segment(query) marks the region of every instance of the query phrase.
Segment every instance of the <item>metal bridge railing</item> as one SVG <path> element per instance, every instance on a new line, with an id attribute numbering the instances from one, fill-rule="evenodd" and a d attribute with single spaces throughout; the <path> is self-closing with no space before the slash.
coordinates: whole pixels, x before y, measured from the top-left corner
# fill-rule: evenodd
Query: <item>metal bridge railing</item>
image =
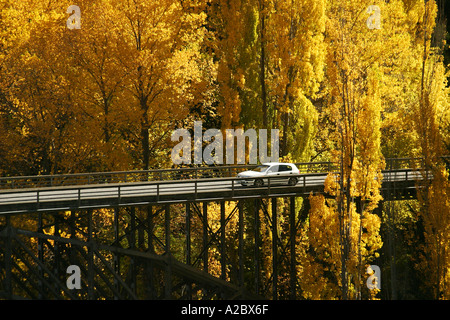
<path id="1" fill-rule="evenodd" d="M 237 165 L 233 166 L 219 166 L 197 167 L 166 169 L 141 170 L 106 172 L 81 173 L 69 174 L 26 176 L 0 177 L 0 189 L 40 188 L 47 187 L 102 184 L 115 183 L 126 183 L 139 182 L 180 180 L 199 179 L 222 178 L 234 177 L 240 172 L 254 168 L 257 165 Z M 337 164 L 330 162 L 308 162 L 306 163 L 296 163 L 300 173 L 326 173 L 338 170 Z M 386 170 L 422 168 L 422 158 L 389 158 L 385 160 L 386 164 Z M 450 156 L 447 156 L 443 158 L 448 164 L 450 161 Z"/>
<path id="2" fill-rule="evenodd" d="M 290 194 L 294 192 L 306 193 L 310 188 L 322 185 L 327 173 L 309 173 L 289 176 L 298 178 L 296 186 L 290 186 L 286 183 L 273 183 L 280 177 L 264 177 L 264 186 L 260 187 L 251 186 L 245 187 L 239 182 L 250 178 L 227 177 L 214 179 L 197 179 L 177 181 L 176 180 L 110 184 L 106 185 L 80 185 L 57 187 L 49 187 L 30 189 L 3 190 L 0 194 L 0 214 L 9 213 L 70 210 L 74 208 L 116 206 L 141 204 L 141 201 L 155 203 L 177 203 L 184 200 L 195 201 L 206 199 L 247 197 L 252 195 L 265 196 L 282 195 L 287 192 Z"/>
<path id="3" fill-rule="evenodd" d="M 25 176 L 0 177 L 0 189 L 39 188 L 46 187 L 63 186 L 84 185 L 114 183 L 128 183 L 137 182 L 200 179 L 234 177 L 240 172 L 252 169 L 258 165 L 236 165 L 234 166 L 220 166 L 198 167 L 167 169 L 140 170 L 128 171 L 102 172 L 49 175 Z M 331 162 L 313 162 L 311 163 L 297 163 L 300 173 L 320 173 L 329 172 L 335 168 Z"/>
<path id="4" fill-rule="evenodd" d="M 102 185 L 83 185 L 29 189 L 3 190 L 0 194 L 0 214 L 8 213 L 31 212 L 60 210 L 70 210 L 74 208 L 134 205 L 145 203 L 178 203 L 184 201 L 198 201 L 220 199 L 224 198 L 237 199 L 241 197 L 261 196 L 265 197 L 298 194 L 308 194 L 312 191 L 320 191 L 323 187 L 324 181 L 328 173 L 308 173 L 288 176 L 297 178 L 296 186 L 290 186 L 286 183 L 273 183 L 281 177 L 263 177 L 264 183 L 262 187 L 251 186 L 245 187 L 241 185 L 241 180 L 249 180 L 249 178 L 228 177 L 213 179 L 203 179 L 156 181 Z M 420 170 L 410 169 L 396 169 L 392 171 L 383 171 L 383 181 L 400 183 L 405 187 L 414 187 L 416 181 L 423 179 L 423 174 Z"/>

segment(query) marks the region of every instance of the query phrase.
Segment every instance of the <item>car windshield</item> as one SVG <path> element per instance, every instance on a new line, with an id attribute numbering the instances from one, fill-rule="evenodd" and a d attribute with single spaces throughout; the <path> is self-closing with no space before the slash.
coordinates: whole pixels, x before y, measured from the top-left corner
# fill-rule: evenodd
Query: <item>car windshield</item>
<path id="1" fill-rule="evenodd" d="M 260 172 L 264 172 L 269 166 L 265 165 L 260 165 L 262 166 L 259 166 L 253 169 L 252 171 Z"/>

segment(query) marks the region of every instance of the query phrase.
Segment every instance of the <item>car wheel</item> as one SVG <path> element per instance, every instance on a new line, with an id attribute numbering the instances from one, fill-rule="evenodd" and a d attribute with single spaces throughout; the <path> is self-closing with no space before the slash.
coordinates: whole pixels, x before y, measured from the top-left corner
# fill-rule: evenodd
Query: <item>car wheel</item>
<path id="1" fill-rule="evenodd" d="M 254 184 L 254 186 L 258 187 L 262 187 L 264 184 L 262 179 L 255 179 Z"/>
<path id="2" fill-rule="evenodd" d="M 293 177 L 291 177 L 290 179 L 289 177 L 288 185 L 290 186 L 294 186 L 296 185 L 298 181 L 297 178 Z"/>

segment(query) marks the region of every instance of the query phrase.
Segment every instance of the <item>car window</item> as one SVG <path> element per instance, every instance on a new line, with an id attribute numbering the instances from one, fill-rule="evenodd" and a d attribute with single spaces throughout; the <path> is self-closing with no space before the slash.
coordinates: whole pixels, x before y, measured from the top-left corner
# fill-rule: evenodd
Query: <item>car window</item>
<path id="1" fill-rule="evenodd" d="M 252 171 L 260 172 L 264 172 L 269 166 L 265 165 L 260 165 L 262 166 L 259 166 L 253 169 Z"/>
<path id="2" fill-rule="evenodd" d="M 269 172 L 278 172 L 278 167 L 280 166 L 277 165 L 273 165 L 275 166 L 271 166 L 268 171 Z"/>
<path id="3" fill-rule="evenodd" d="M 288 171 L 292 171 L 292 170 L 291 166 L 287 165 L 281 165 L 279 166 L 279 170 L 280 172 L 284 171 L 284 172 Z"/>

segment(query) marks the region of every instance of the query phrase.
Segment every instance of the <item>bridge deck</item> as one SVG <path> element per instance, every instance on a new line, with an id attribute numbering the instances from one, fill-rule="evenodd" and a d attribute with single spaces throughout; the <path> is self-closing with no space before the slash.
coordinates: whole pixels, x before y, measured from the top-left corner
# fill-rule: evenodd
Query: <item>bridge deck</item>
<path id="1" fill-rule="evenodd" d="M 275 184 L 269 178 L 269 183 L 262 187 L 245 187 L 240 184 L 241 178 L 218 178 L 160 181 L 98 184 L 92 185 L 62 186 L 38 188 L 10 189 L 0 191 L 0 214 L 47 211 L 56 211 L 123 206 L 130 206 L 167 203 L 179 203 L 191 201 L 237 200 L 247 198 L 259 198 L 289 196 L 306 196 L 312 193 L 323 193 L 325 179 L 328 173 L 310 173 L 297 175 L 298 183 L 294 186 Z M 401 170 L 384 171 L 383 176 L 382 193 L 384 197 L 396 189 L 395 197 L 413 196 L 417 180 L 421 178 L 421 172 L 410 169 L 399 169 Z"/>

